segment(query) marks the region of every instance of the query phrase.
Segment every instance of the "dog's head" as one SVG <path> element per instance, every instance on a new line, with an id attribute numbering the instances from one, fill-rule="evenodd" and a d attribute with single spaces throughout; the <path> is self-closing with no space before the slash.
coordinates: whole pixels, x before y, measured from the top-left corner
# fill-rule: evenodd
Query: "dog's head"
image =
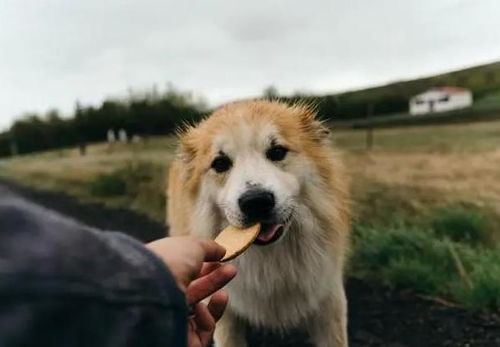
<path id="1" fill-rule="evenodd" d="M 216 111 L 196 127 L 188 128 L 181 136 L 180 158 L 184 168 L 184 179 L 196 205 L 216 219 L 218 228 L 228 224 L 245 227 L 261 221 L 263 227 L 255 243 L 263 245 L 275 242 L 285 234 L 290 223 L 297 217 L 296 212 L 305 201 L 302 193 L 306 185 L 320 179 L 316 163 L 322 160 L 321 149 L 326 146 L 328 131 L 315 117 L 314 111 L 305 106 L 288 106 L 279 102 L 249 101 L 230 104 Z"/>

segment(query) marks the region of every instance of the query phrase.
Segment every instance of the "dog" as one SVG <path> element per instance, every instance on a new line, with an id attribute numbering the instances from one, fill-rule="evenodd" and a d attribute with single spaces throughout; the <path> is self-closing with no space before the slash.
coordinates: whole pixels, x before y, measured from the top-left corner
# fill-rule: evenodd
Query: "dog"
<path id="1" fill-rule="evenodd" d="M 253 245 L 233 261 L 238 271 L 236 278 L 226 286 L 230 299 L 228 306 L 215 331 L 215 347 L 246 347 L 245 327 L 249 325 L 281 332 L 294 328 L 306 330 L 315 345 L 323 347 L 348 347 L 347 328 L 347 305 L 343 282 L 343 272 L 349 248 L 350 218 L 349 197 L 347 177 L 338 153 L 332 148 L 328 129 L 317 119 L 314 110 L 305 104 L 288 105 L 277 101 L 252 100 L 232 103 L 218 109 L 196 126 L 189 126 L 181 132 L 178 155 L 170 167 L 168 190 L 167 219 L 174 235 L 193 235 L 197 237 L 214 239 L 219 232 L 229 225 L 245 227 L 261 222 L 261 230 Z"/>

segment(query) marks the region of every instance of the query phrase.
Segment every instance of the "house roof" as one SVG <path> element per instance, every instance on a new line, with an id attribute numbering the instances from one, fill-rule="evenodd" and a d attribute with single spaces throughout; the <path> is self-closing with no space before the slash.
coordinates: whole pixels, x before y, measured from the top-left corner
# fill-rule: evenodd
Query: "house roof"
<path id="1" fill-rule="evenodd" d="M 432 95 L 436 93 L 444 94 L 448 95 L 465 93 L 466 92 L 471 92 L 468 89 L 459 87 L 451 86 L 443 86 L 441 87 L 433 87 L 419 94 L 413 96 L 411 99 L 413 99 L 421 97 L 425 97 L 428 95 Z"/>
<path id="2" fill-rule="evenodd" d="M 440 91 L 449 94 L 453 94 L 467 92 L 470 90 L 464 88 L 452 86 L 443 86 L 441 87 L 435 87 L 430 89 L 433 91 Z"/>

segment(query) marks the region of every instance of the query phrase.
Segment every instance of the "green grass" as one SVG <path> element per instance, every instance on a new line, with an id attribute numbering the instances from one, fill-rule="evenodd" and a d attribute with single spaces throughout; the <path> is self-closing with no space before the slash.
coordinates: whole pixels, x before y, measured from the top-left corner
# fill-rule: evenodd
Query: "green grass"
<path id="1" fill-rule="evenodd" d="M 487 222 L 485 217 L 479 210 L 462 208 L 451 208 L 449 207 L 435 211 L 431 224 L 436 234 L 441 237 L 447 237 L 454 241 L 462 241 L 471 244 L 487 243 L 488 239 L 487 230 Z"/>
<path id="2" fill-rule="evenodd" d="M 400 224 L 391 227 L 357 226 L 355 231 L 353 256 L 351 262 L 351 270 L 354 275 L 364 278 L 380 281 L 388 285 L 401 288 L 408 288 L 420 293 L 448 298 L 465 307 L 474 308 L 489 308 L 496 309 L 500 308 L 500 248 L 487 249 L 475 246 L 465 242 L 455 242 L 447 238 L 437 235 L 430 229 Z M 465 270 L 465 276 L 460 269 L 461 264 Z M 458 257 L 458 263 L 453 254 L 453 249 Z"/>
<path id="3" fill-rule="evenodd" d="M 469 276 L 473 287 L 471 288 L 463 283 L 458 284 L 453 293 L 458 302 L 462 302 L 468 306 L 476 309 L 487 308 L 496 309 L 500 308 L 500 247 L 495 250 L 487 251 L 480 251 L 474 252 L 469 260 Z"/>
<path id="4" fill-rule="evenodd" d="M 87 185 L 90 196 L 99 198 L 103 201 L 112 201 L 119 206 L 125 206 L 130 209 L 143 213 L 160 222 L 165 220 L 164 214 L 166 202 L 165 189 L 165 182 L 166 178 L 165 168 L 160 165 L 145 161 L 130 161 L 108 174 L 99 175 Z"/>
<path id="5" fill-rule="evenodd" d="M 100 175 L 90 182 L 89 187 L 90 193 L 95 196 L 100 197 L 107 197 L 120 196 L 125 194 L 126 190 L 126 182 L 119 176 L 115 174 L 104 174 Z"/>

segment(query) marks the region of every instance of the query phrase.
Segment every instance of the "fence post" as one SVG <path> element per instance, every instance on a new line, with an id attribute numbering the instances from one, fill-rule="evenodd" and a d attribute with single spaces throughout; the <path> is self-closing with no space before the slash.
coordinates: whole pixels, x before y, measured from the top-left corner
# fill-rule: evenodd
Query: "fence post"
<path id="1" fill-rule="evenodd" d="M 372 150 L 373 146 L 373 126 L 372 117 L 374 109 L 374 105 L 371 103 L 367 105 L 366 116 L 367 122 L 366 143 L 366 149 L 368 150 Z"/>
<path id="2" fill-rule="evenodd" d="M 12 138 L 10 142 L 10 152 L 12 157 L 18 155 L 18 147 L 16 142 L 15 139 Z"/>

